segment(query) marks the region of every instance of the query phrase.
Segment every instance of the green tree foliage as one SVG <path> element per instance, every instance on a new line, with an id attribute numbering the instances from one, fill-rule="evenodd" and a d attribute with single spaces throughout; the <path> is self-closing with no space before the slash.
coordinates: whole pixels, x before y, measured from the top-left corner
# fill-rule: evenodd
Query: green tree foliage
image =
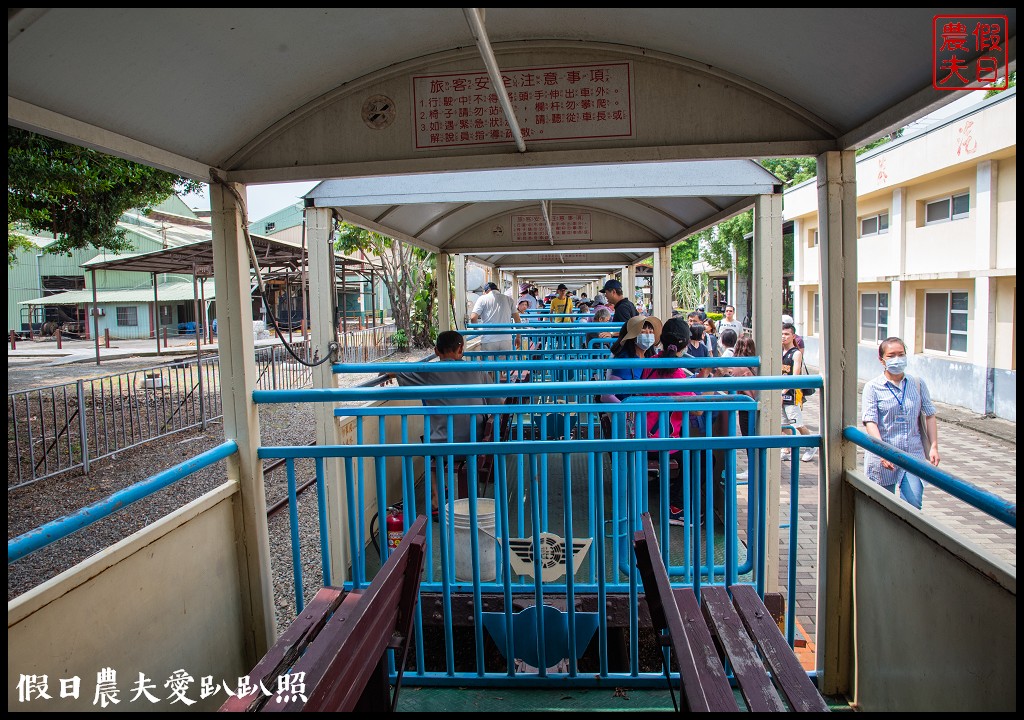
<path id="1" fill-rule="evenodd" d="M 782 158 L 766 159 L 759 161 L 762 166 L 781 180 L 786 189 L 816 176 L 816 158 L 796 157 L 793 158 Z"/>
<path id="2" fill-rule="evenodd" d="M 750 241 L 744 238 L 753 230 L 753 211 L 747 211 L 700 232 L 672 247 L 673 296 L 682 308 L 691 309 L 705 301 L 707 276 L 694 276 L 693 265 L 699 260 L 714 268 L 725 269 L 733 267 L 733 252 L 739 275 L 749 279 L 751 270 Z M 760 161 L 763 167 L 774 174 L 787 188 L 816 176 L 816 159 L 799 157 L 768 159 Z M 787 236 L 784 240 L 783 260 L 785 273 L 792 272 L 792 238 Z"/>
<path id="3" fill-rule="evenodd" d="M 1006 88 L 1002 89 L 992 89 L 987 91 L 984 99 L 987 99 L 1002 92 L 1006 89 L 1013 87 L 1015 87 L 1016 81 L 1016 71 L 1010 73 L 1009 80 Z"/>
<path id="4" fill-rule="evenodd" d="M 429 346 L 435 322 L 436 304 L 436 283 L 434 279 L 436 260 L 433 254 L 379 233 L 342 222 L 337 229 L 335 245 L 336 249 L 347 254 L 360 250 L 375 256 L 380 264 L 382 279 L 388 291 L 397 328 L 403 331 L 417 346 Z M 429 297 L 425 296 L 416 301 L 425 291 Z"/>
<path id="5" fill-rule="evenodd" d="M 877 147 L 885 144 L 902 136 L 904 132 L 904 128 L 900 128 L 894 132 L 880 137 L 856 151 L 856 155 L 859 156 L 868 151 Z"/>
<path id="6" fill-rule="evenodd" d="M 9 265 L 14 261 L 19 236 L 11 229 L 15 224 L 27 227 L 33 232 L 53 233 L 57 240 L 46 248 L 47 253 L 68 254 L 73 250 L 91 246 L 117 253 L 132 249 L 124 231 L 116 225 L 123 213 L 134 208 L 145 208 L 160 202 L 174 192 L 200 192 L 202 187 L 200 183 L 163 171 L 9 126 L 8 131 L 8 187 Z"/>

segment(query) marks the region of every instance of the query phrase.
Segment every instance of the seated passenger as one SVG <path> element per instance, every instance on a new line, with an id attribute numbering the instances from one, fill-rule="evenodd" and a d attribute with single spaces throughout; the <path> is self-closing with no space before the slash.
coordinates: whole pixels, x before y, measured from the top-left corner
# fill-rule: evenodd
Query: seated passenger
<path id="1" fill-rule="evenodd" d="M 608 308 L 603 307 L 595 311 L 593 318 L 590 322 L 599 323 L 607 323 L 611 321 L 612 313 Z M 587 333 L 585 341 L 586 347 L 591 347 L 591 341 L 600 337 L 600 332 L 595 332 L 593 333 Z"/>
<path id="2" fill-rule="evenodd" d="M 741 336 L 736 343 L 734 357 L 753 357 L 757 355 L 756 346 L 752 336 Z M 735 368 L 718 369 L 718 375 L 737 378 L 757 376 L 757 369 L 739 367 Z M 749 425 L 751 417 L 749 411 L 739 411 L 737 421 L 738 430 L 743 435 L 751 434 Z M 743 390 L 737 392 L 757 400 L 757 392 L 753 390 Z M 748 470 L 736 473 L 736 479 L 740 481 L 749 479 Z M 752 453 L 748 453 L 748 458 L 753 458 Z"/>
<path id="3" fill-rule="evenodd" d="M 612 359 L 640 359 L 654 354 L 653 347 L 659 343 L 662 330 L 662 323 L 656 316 L 634 316 L 622 325 L 618 338 L 611 348 Z M 641 379 L 643 370 L 639 368 L 615 368 L 608 371 L 607 380 L 634 380 Z M 603 402 L 619 402 L 629 396 L 621 393 L 600 396 Z"/>
<path id="4" fill-rule="evenodd" d="M 691 329 L 682 317 L 674 317 L 665 322 L 661 334 L 662 352 L 654 357 L 673 358 L 683 356 L 692 336 Z M 677 472 L 669 479 L 669 524 L 684 525 L 683 498 L 683 486 L 681 473 Z M 682 368 L 643 369 L 641 378 L 648 379 L 688 378 L 689 374 Z M 705 435 L 703 412 L 689 412 L 689 437 Z M 671 412 L 669 416 L 669 433 L 671 437 L 682 437 L 683 412 Z M 648 412 L 646 424 L 648 437 L 659 437 L 660 412 Z M 677 391 L 669 393 L 649 393 L 658 396 L 693 396 L 698 393 Z M 692 480 L 697 481 L 700 476 L 700 469 Z M 657 459 L 658 455 L 654 453 L 651 458 Z M 698 467 L 704 466 L 702 461 Z"/>
<path id="5" fill-rule="evenodd" d="M 662 322 L 656 317 L 635 316 L 624 323 L 620 329 L 618 338 L 611 348 L 612 359 L 640 359 L 654 354 L 653 348 L 660 340 Z M 615 368 L 607 371 L 606 380 L 639 380 L 642 376 L 642 368 Z M 625 437 L 635 437 L 635 413 L 629 412 L 624 415 L 624 419 L 619 421 L 625 423 Z M 601 418 L 602 433 L 606 438 L 612 436 L 612 413 L 602 413 Z M 610 393 L 599 396 L 599 401 L 606 403 L 618 403 L 629 397 L 629 393 Z M 622 415 L 620 412 L 613 415 Z"/>
<path id="6" fill-rule="evenodd" d="M 430 429 L 430 443 L 460 443 L 484 441 L 487 421 L 492 416 L 488 411 L 474 416 L 462 414 L 454 416 L 452 421 L 453 435 L 448 437 L 448 416 L 441 415 L 431 416 Z M 401 386 L 420 386 L 492 384 L 491 374 L 477 370 L 459 371 L 398 373 L 394 375 Z M 439 334 L 435 343 L 435 352 L 440 362 L 463 362 L 464 338 L 458 331 L 446 331 Z M 451 395 L 443 398 L 424 399 L 422 403 L 426 406 L 499 405 L 504 402 L 504 397 L 488 398 L 462 397 Z M 435 514 L 438 508 L 435 481 L 432 510 Z M 476 424 L 475 435 L 471 430 L 473 420 Z"/>

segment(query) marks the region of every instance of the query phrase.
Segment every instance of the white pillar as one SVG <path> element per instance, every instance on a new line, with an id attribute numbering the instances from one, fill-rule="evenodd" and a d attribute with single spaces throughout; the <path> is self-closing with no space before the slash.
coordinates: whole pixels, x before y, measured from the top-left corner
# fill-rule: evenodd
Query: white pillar
<path id="1" fill-rule="evenodd" d="M 906 189 L 901 187 L 893 190 L 892 197 L 892 209 L 890 214 L 889 231 L 889 246 L 893 255 L 893 265 L 896 269 L 896 275 L 901 276 L 906 273 L 906 233 L 905 224 L 907 220 L 906 203 Z"/>
<path id="2" fill-rule="evenodd" d="M 466 255 L 457 253 L 454 257 L 455 312 L 455 317 L 454 319 L 457 330 L 465 330 L 468 316 L 466 285 Z"/>
<path id="3" fill-rule="evenodd" d="M 827 152 L 817 157 L 822 311 L 821 364 L 827 387 L 822 397 L 821 425 L 825 448 L 820 461 L 823 465 L 822 484 L 819 490 L 819 550 L 818 567 L 826 570 L 818 577 L 818 647 L 817 666 L 823 694 L 846 694 L 851 688 L 853 586 L 852 582 L 853 492 L 844 481 L 845 472 L 856 468 L 856 445 L 842 439 L 842 429 L 848 425 L 857 425 L 857 358 L 848 356 L 857 346 L 858 310 L 857 301 L 857 209 L 855 151 Z"/>
<path id="4" fill-rule="evenodd" d="M 259 660 L 273 643 L 276 636 L 275 611 L 262 463 L 257 456 L 260 440 L 259 414 L 251 396 L 258 377 L 255 360 L 250 281 L 250 263 L 243 231 L 244 217 L 234 195 L 216 182 L 210 184 L 212 239 L 215 275 L 218 289 L 218 329 L 220 376 L 225 438 L 237 442 L 239 453 L 227 459 L 227 477 L 238 482 L 239 494 L 236 500 L 235 523 L 236 546 L 239 559 L 240 608 L 243 616 L 245 665 L 250 666 Z M 234 185 L 235 190 L 244 198 L 244 185 Z"/>
<path id="5" fill-rule="evenodd" d="M 804 284 L 807 274 L 804 267 L 804 258 L 805 247 L 800 241 L 802 226 L 799 220 L 793 222 L 793 250 L 794 254 L 793 273 L 793 311 L 792 315 L 797 329 L 797 333 L 806 336 L 809 324 L 806 320 L 806 310 L 804 306 Z"/>
<path id="6" fill-rule="evenodd" d="M 312 350 L 322 359 L 329 353 L 329 345 L 335 340 L 336 332 L 332 301 L 336 295 L 333 238 L 333 211 L 328 208 L 306 208 L 305 212 L 309 250 L 310 337 Z M 325 481 L 327 505 L 327 528 L 331 562 L 330 570 L 332 584 L 340 585 L 346 578 L 352 550 L 348 545 L 347 504 L 340 459 L 326 459 L 325 464 Z M 328 403 L 314 403 L 315 439 L 318 446 L 323 447 L 342 444 L 337 422 L 333 414 L 334 406 Z M 338 386 L 329 361 L 312 369 L 312 384 L 314 388 L 333 388 Z"/>
<path id="7" fill-rule="evenodd" d="M 974 304 L 969 335 L 968 345 L 972 362 L 985 370 L 986 383 L 983 402 L 979 402 L 972 409 L 980 413 L 989 413 L 994 411 L 994 379 L 992 370 L 995 366 L 997 281 L 994 277 L 979 276 L 975 280 L 973 299 Z M 998 161 L 988 160 L 978 164 L 976 172 L 976 195 L 975 230 L 976 266 L 979 271 L 987 271 L 997 266 L 998 203 Z"/>
<path id="8" fill-rule="evenodd" d="M 781 375 L 782 355 L 781 343 L 782 287 L 782 260 L 783 256 L 781 195 L 760 195 L 755 200 L 753 229 L 756 257 L 753 266 L 753 309 L 753 332 L 761 362 L 760 375 Z M 766 587 L 770 592 L 778 589 L 779 562 L 778 548 L 781 457 L 778 449 L 768 452 L 767 480 L 766 546 L 769 550 L 766 565 Z M 760 395 L 759 435 L 777 435 L 781 433 L 781 392 L 765 392 Z"/>
<path id="9" fill-rule="evenodd" d="M 889 230 L 890 247 L 894 257 L 896 270 L 896 279 L 890 282 L 888 325 L 888 335 L 901 337 L 907 345 L 907 353 L 913 355 L 916 343 L 913 332 L 910 337 L 904 336 L 904 328 L 913 326 L 906 323 L 908 308 L 906 304 L 913 301 L 913 297 L 904 297 L 902 277 L 906 274 L 906 246 L 905 218 L 906 188 L 895 188 L 892 194 L 892 208 L 890 213 Z"/>
<path id="10" fill-rule="evenodd" d="M 635 267 L 632 265 L 628 265 L 623 268 L 621 285 L 623 285 L 623 290 L 626 298 L 635 303 L 636 289 L 636 282 Z"/>
<path id="11" fill-rule="evenodd" d="M 978 164 L 976 171 L 975 228 L 976 266 L 978 270 L 988 270 L 996 267 L 998 200 L 997 186 L 998 176 L 998 161 L 987 160 Z"/>
<path id="12" fill-rule="evenodd" d="M 994 380 L 992 370 L 995 365 L 997 277 L 980 276 L 975 278 L 973 294 L 973 306 L 970 318 L 968 341 L 969 356 L 973 364 L 984 370 L 985 386 L 983 395 L 971 394 L 971 409 L 975 412 L 982 414 L 993 412 L 994 406 Z"/>
<path id="13" fill-rule="evenodd" d="M 654 272 L 652 276 L 652 292 L 653 314 L 664 322 L 671 317 L 673 306 L 671 294 L 671 247 L 659 247 L 655 253 L 654 258 Z"/>
<path id="14" fill-rule="evenodd" d="M 451 297 L 449 283 L 449 254 L 441 252 L 436 255 L 436 280 L 438 295 L 438 331 L 443 332 L 451 329 Z"/>

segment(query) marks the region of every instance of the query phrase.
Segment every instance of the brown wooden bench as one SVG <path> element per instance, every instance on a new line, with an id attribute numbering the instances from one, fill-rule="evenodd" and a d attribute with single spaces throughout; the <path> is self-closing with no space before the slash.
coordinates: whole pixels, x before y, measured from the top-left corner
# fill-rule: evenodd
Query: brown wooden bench
<path id="1" fill-rule="evenodd" d="M 753 588 L 746 585 L 732 585 L 728 592 L 721 586 L 702 586 L 700 605 L 692 588 L 672 588 L 649 512 L 642 516 L 642 531 L 634 534 L 634 548 L 653 627 L 658 631 L 668 631 L 662 642 L 670 647 L 679 667 L 682 709 L 693 711 L 740 711 L 722 661 L 728 660 L 742 696 L 750 711 L 829 711 L 828 707 L 785 640 L 771 615 Z"/>
<path id="2" fill-rule="evenodd" d="M 367 588 L 346 593 L 339 587 L 322 588 L 251 672 L 248 681 L 255 691 L 249 695 L 232 697 L 221 706 L 220 711 L 394 711 L 412 635 L 414 613 L 424 562 L 426 517 L 420 516 Z M 303 677 L 305 701 L 291 692 L 279 694 L 279 676 Z M 387 649 L 394 649 L 397 674 L 393 696 L 389 691 Z"/>

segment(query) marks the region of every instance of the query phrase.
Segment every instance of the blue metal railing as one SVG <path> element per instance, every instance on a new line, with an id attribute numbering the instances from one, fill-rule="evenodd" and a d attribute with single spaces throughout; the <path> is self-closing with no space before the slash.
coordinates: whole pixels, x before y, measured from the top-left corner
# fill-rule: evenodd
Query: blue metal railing
<path id="1" fill-rule="evenodd" d="M 994 494 L 963 481 L 951 474 L 941 470 L 924 461 L 871 436 L 864 431 L 849 425 L 843 431 L 844 438 L 872 453 L 892 462 L 902 468 L 1010 526 L 1016 529 L 1016 504 L 1001 498 Z"/>
<path id="2" fill-rule="evenodd" d="M 8 545 L 8 560 L 9 564 L 125 508 L 129 505 L 171 485 L 176 482 L 237 452 L 238 448 L 234 441 L 229 440 L 193 458 L 117 492 L 70 515 L 43 525 L 10 541 Z"/>
<path id="3" fill-rule="evenodd" d="M 437 486 L 439 516 L 428 520 L 427 565 L 421 592 L 440 594 L 446 652 L 443 671 L 426 667 L 422 615 L 416 619 L 416 682 L 492 685 L 525 680 L 535 684 L 546 679 L 549 651 L 568 659 L 568 676 L 577 682 L 602 684 L 611 679 L 644 685 L 663 682 L 663 676 L 639 672 L 637 639 L 639 582 L 629 544 L 630 532 L 639 528 L 639 516 L 654 502 L 663 525 L 665 561 L 673 577 L 699 589 L 702 583 L 753 582 L 763 594 L 766 552 L 763 529 L 767 449 L 818 447 L 819 436 L 736 436 L 739 411 L 754 415 L 758 403 L 741 394 L 650 398 L 651 393 L 732 392 L 821 386 L 821 377 L 799 378 L 596 380 L 480 385 L 331 389 L 301 392 L 253 392 L 255 402 L 349 402 L 401 400 L 449 401 L 453 398 L 515 398 L 507 405 L 347 406 L 334 412 L 356 418 L 356 446 L 260 448 L 260 458 L 317 458 L 319 487 L 324 457 L 340 458 L 349 511 L 348 540 L 352 553 L 351 587 L 362 587 L 369 579 L 363 526 L 367 500 L 381 509 L 402 500 L 407 528 Z M 607 661 L 609 630 L 606 614 L 577 611 L 575 597 L 595 593 L 600 609 L 615 595 L 630 597 L 631 670 L 625 674 L 609 672 Z M 359 372 L 482 370 L 499 375 L 527 368 L 538 378 L 565 368 L 565 360 L 526 360 L 517 355 L 515 360 L 360 365 Z M 532 553 L 533 578 L 519 567 L 513 576 L 511 544 L 542 548 L 554 531 L 571 568 L 578 553 L 574 541 L 589 543 L 590 551 L 578 573 L 571 569 L 557 582 L 540 581 L 541 553 Z M 455 672 L 452 595 L 472 592 L 476 672 Z M 628 366 L 660 367 L 757 366 L 757 359 L 593 360 L 589 354 L 585 363 L 592 373 Z M 752 490 L 747 496 L 746 550 L 741 554 L 736 497 L 735 452 L 749 452 Z M 714 523 L 715 453 L 724 455 L 724 557 L 716 561 Z M 455 420 L 471 418 L 468 442 L 416 442 L 409 425 L 413 417 L 423 422 L 423 438 L 431 438 L 431 428 L 441 421 L 452 439 Z M 489 459 L 494 508 L 494 541 L 480 535 L 479 480 Z M 598 637 L 602 670 L 596 676 L 580 673 L 573 648 L 586 647 L 591 632 Z M 467 483 L 469 539 L 456 539 L 455 486 L 460 471 Z M 388 418 L 399 418 L 401 437 L 397 444 L 364 444 L 363 425 L 377 417 L 377 437 L 384 438 Z M 484 627 L 506 656 L 504 673 L 484 669 Z M 728 436 L 712 436 L 712 423 L 706 423 L 702 434 L 690 434 L 690 417 L 700 413 L 726 418 Z M 678 482 L 686 521 L 673 542 L 669 528 L 670 495 Z M 494 414 L 496 427 L 508 426 L 507 440 L 482 439 L 475 419 Z M 497 567 L 493 579 L 481 579 L 481 552 L 493 551 Z M 513 599 L 528 597 L 535 603 L 535 614 L 526 620 L 513 611 Z M 504 612 L 483 612 L 482 593 L 502 596 Z M 635 395 L 619 404 L 594 403 L 593 398 L 606 393 Z M 564 613 L 541 611 L 550 595 L 566 599 Z M 560 634 L 568 650 L 558 652 L 535 639 Z M 539 673 L 517 673 L 513 660 L 526 657 Z M 374 460 L 374 486 L 368 496 L 365 462 Z M 667 437 L 674 417 L 682 416 L 680 437 Z M 459 557 L 469 552 L 471 574 L 459 573 Z M 563 501 L 560 515 L 548 515 L 558 491 Z M 647 437 L 647 416 L 655 415 L 650 427 L 659 437 Z M 606 547 L 605 522 L 610 516 L 611 544 Z M 523 639 L 523 622 L 531 627 L 533 639 Z M 335 366 L 336 372 L 355 372 L 355 367 Z M 795 546 L 796 522 L 791 524 L 791 548 Z M 627 419 L 633 418 L 636 431 L 627 432 Z M 657 483 L 646 482 L 650 472 L 657 472 Z M 602 433 L 600 415 L 610 419 Z M 671 478 L 676 457 L 678 479 Z"/>

